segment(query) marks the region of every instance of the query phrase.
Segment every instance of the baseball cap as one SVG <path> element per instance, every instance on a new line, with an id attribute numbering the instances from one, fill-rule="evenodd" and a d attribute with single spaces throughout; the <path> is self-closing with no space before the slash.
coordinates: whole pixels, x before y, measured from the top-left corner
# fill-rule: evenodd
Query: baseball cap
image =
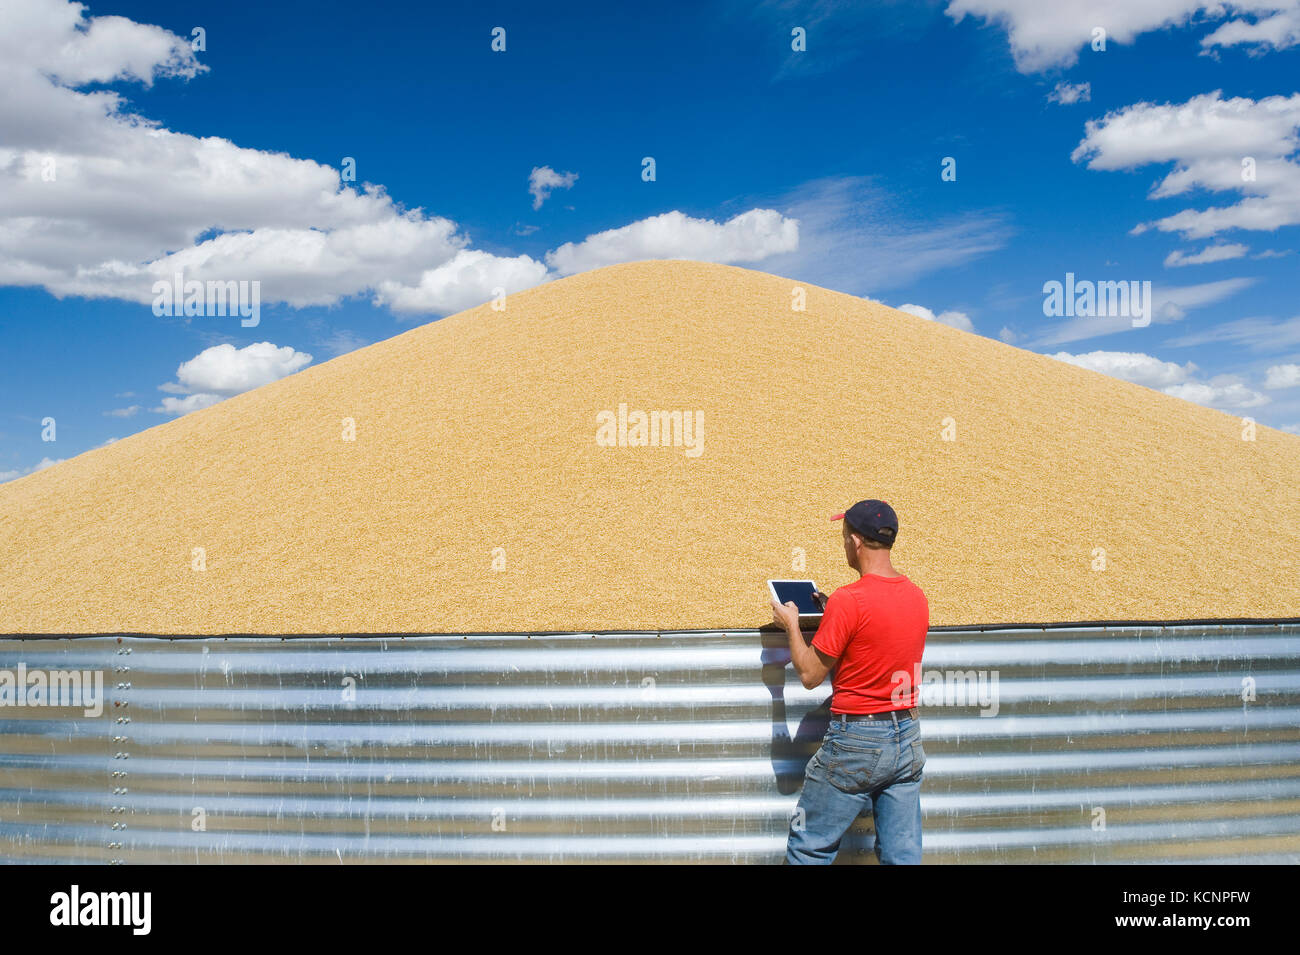
<path id="1" fill-rule="evenodd" d="M 852 530 L 867 538 L 877 542 L 893 545 L 898 529 L 898 521 L 896 513 L 887 502 L 872 499 L 857 502 L 844 512 L 833 516 L 831 520 L 845 520 Z"/>

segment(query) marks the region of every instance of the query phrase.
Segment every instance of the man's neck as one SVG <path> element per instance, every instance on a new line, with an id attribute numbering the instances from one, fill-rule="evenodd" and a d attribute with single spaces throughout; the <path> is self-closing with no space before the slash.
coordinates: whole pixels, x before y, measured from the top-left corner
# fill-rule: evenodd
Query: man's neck
<path id="1" fill-rule="evenodd" d="M 861 576 L 872 574 L 883 577 L 896 577 L 901 576 L 894 568 L 887 552 L 883 552 L 880 556 L 873 559 L 869 557 L 861 562 L 860 571 Z"/>

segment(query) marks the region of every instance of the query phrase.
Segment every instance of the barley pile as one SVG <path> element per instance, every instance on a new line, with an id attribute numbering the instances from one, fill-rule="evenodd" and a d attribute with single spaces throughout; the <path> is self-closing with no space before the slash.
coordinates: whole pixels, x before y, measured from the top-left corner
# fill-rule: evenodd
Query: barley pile
<path id="1" fill-rule="evenodd" d="M 754 627 L 768 621 L 767 577 L 813 577 L 825 591 L 852 580 L 831 515 L 864 497 L 887 499 L 901 516 L 894 563 L 928 592 L 933 624 L 1300 615 L 1300 438 L 1262 426 L 1246 441 L 1239 418 L 854 297 L 806 286 L 806 311 L 792 311 L 794 281 L 738 268 L 679 261 L 620 265 L 575 276 L 431 323 L 0 487 L 0 631 L 193 633 L 460 632 Z M 616 435 L 620 404 L 635 425 L 637 411 L 680 411 L 703 425 L 698 446 L 601 446 L 597 430 Z"/>

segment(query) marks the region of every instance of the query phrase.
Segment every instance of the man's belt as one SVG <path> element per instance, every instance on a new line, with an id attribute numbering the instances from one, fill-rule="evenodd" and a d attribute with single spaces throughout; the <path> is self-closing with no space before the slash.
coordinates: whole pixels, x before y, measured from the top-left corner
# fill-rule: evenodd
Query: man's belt
<path id="1" fill-rule="evenodd" d="M 866 714 L 846 714 L 832 713 L 833 717 L 848 721 L 883 720 L 890 720 L 910 718 L 917 719 L 916 707 L 904 710 L 897 710 Z"/>

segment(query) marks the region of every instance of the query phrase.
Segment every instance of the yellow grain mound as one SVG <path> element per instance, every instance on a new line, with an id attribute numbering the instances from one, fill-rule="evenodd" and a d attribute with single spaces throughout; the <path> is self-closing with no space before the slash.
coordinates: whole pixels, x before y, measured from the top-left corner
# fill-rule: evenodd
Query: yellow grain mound
<path id="1" fill-rule="evenodd" d="M 851 581 L 832 514 L 863 497 L 885 498 L 901 516 L 894 563 L 928 592 L 933 624 L 1300 615 L 1300 438 L 1263 427 L 1245 441 L 1241 419 L 850 296 L 808 286 L 806 311 L 792 311 L 792 280 L 732 267 L 679 261 L 624 264 L 565 279 L 415 329 L 0 487 L 0 630 L 7 632 L 299 633 L 308 632 L 456 632 L 751 627 L 770 621 L 764 579 L 810 575 L 826 590 Z M 600 446 L 597 418 L 626 410 L 702 412 L 702 453 L 674 446 Z"/>

